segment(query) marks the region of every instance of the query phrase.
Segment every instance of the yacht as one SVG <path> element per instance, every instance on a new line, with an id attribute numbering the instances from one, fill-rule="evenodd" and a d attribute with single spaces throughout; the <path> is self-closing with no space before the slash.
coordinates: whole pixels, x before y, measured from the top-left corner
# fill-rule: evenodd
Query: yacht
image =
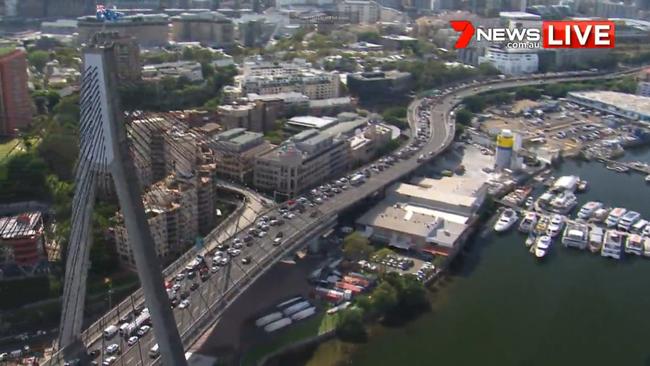
<path id="1" fill-rule="evenodd" d="M 650 257 L 650 237 L 645 237 L 643 241 L 643 255 L 646 257 Z"/>
<path id="2" fill-rule="evenodd" d="M 609 210 L 605 208 L 599 208 L 601 209 L 597 209 L 592 216 L 591 220 L 598 222 L 604 222 L 607 217 L 609 213 Z"/>
<path id="3" fill-rule="evenodd" d="M 534 244 L 536 240 L 536 236 L 532 233 L 530 233 L 527 238 L 525 242 L 525 245 L 526 247 L 530 247 Z"/>
<path id="4" fill-rule="evenodd" d="M 515 224 L 518 219 L 518 215 L 517 215 L 516 211 L 510 208 L 507 208 L 502 212 L 494 226 L 494 230 L 497 232 L 503 232 L 507 230 Z"/>
<path id="5" fill-rule="evenodd" d="M 601 227 L 597 226 L 591 226 L 589 234 L 589 248 L 592 253 L 596 253 L 601 251 L 603 241 L 604 231 Z"/>
<path id="6" fill-rule="evenodd" d="M 540 235 L 542 235 L 546 234 L 550 220 L 548 216 L 541 216 L 534 228 L 534 232 Z"/>
<path id="7" fill-rule="evenodd" d="M 628 212 L 624 214 L 621 218 L 618 223 L 618 228 L 625 231 L 629 231 L 632 226 L 633 225 L 638 221 L 641 219 L 641 214 L 635 211 L 628 211 Z"/>
<path id="8" fill-rule="evenodd" d="M 525 207 L 528 208 L 532 207 L 534 202 L 534 198 L 531 196 L 527 198 L 525 202 Z"/>
<path id="9" fill-rule="evenodd" d="M 521 221 L 519 226 L 519 230 L 526 233 L 530 232 L 535 226 L 538 220 L 538 216 L 535 212 L 529 211 L 531 212 L 527 212 L 523 219 Z"/>
<path id="10" fill-rule="evenodd" d="M 541 235 L 537 240 L 535 247 L 534 253 L 537 258 L 543 258 L 548 252 L 549 251 L 552 240 L 549 236 L 545 235 Z"/>
<path id="11" fill-rule="evenodd" d="M 596 211 L 597 210 L 602 208 L 603 207 L 603 203 L 596 201 L 589 201 L 581 207 L 577 214 L 577 217 L 585 220 L 590 218 Z"/>
<path id="12" fill-rule="evenodd" d="M 627 253 L 641 256 L 644 250 L 643 237 L 637 234 L 630 234 L 627 238 L 625 245 L 625 249 L 624 250 L 627 255 Z"/>
<path id="13" fill-rule="evenodd" d="M 552 208 L 555 212 L 565 214 L 571 211 L 577 204 L 577 197 L 571 192 L 567 191 L 563 191 L 563 192 L 554 197 L 551 201 L 550 204 Z"/>
<path id="14" fill-rule="evenodd" d="M 642 219 L 638 221 L 631 227 L 630 231 L 634 233 L 641 234 L 648 225 L 649 223 L 647 220 L 643 219 Z"/>
<path id="15" fill-rule="evenodd" d="M 625 208 L 614 208 L 609 214 L 605 222 L 608 228 L 609 227 L 615 227 L 618 223 L 619 221 L 627 211 Z"/>
<path id="16" fill-rule="evenodd" d="M 562 244 L 566 247 L 572 247 L 577 248 L 583 250 L 587 247 L 589 240 L 589 228 L 586 224 L 575 222 L 569 222 L 566 226 L 562 239 Z"/>
<path id="17" fill-rule="evenodd" d="M 616 259 L 620 259 L 623 237 L 622 233 L 615 230 L 607 230 L 604 237 L 603 245 L 601 251 L 601 256 L 608 257 Z"/>
<path id="18" fill-rule="evenodd" d="M 562 215 L 556 214 L 551 217 L 550 222 L 547 229 L 547 235 L 548 235 L 553 238 L 560 234 L 563 228 L 565 219 Z"/>

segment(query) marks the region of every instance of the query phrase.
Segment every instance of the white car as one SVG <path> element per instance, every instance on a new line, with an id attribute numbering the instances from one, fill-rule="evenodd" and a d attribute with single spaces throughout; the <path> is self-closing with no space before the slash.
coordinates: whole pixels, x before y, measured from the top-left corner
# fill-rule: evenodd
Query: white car
<path id="1" fill-rule="evenodd" d="M 214 265 L 212 266 L 210 271 L 213 273 L 214 273 L 218 272 L 220 267 L 218 265 Z"/>
<path id="2" fill-rule="evenodd" d="M 132 346 L 136 344 L 138 342 L 139 338 L 137 336 L 133 336 L 128 339 L 127 344 L 128 346 Z"/>
<path id="3" fill-rule="evenodd" d="M 260 238 L 264 237 L 266 235 L 266 231 L 260 231 L 257 236 Z"/>
<path id="4" fill-rule="evenodd" d="M 110 355 L 114 354 L 119 352 L 120 348 L 118 344 L 112 344 L 108 346 L 107 345 L 105 352 L 106 353 Z"/>
<path id="5" fill-rule="evenodd" d="M 184 309 L 188 307 L 189 307 L 190 303 L 189 299 L 185 299 L 183 300 L 182 300 L 179 306 L 180 309 Z"/>
<path id="6" fill-rule="evenodd" d="M 147 325 L 143 325 L 137 332 L 137 335 L 140 337 L 144 336 L 150 329 L 151 327 Z"/>
<path id="7" fill-rule="evenodd" d="M 179 289 L 180 291 L 181 285 L 177 283 L 172 286 L 172 290 L 173 292 L 177 292 Z"/>
<path id="8" fill-rule="evenodd" d="M 102 366 L 109 366 L 113 364 L 117 359 L 117 357 L 113 356 L 107 358 L 103 361 Z"/>
<path id="9" fill-rule="evenodd" d="M 232 248 L 228 250 L 228 254 L 233 257 L 235 257 L 241 254 L 241 250 L 233 248 Z"/>

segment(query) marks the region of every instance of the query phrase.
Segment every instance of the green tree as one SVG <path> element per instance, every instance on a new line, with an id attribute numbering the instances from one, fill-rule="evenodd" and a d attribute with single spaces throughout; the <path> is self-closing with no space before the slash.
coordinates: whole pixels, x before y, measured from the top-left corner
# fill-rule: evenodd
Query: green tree
<path id="1" fill-rule="evenodd" d="M 538 89 L 534 87 L 519 87 L 515 93 L 515 98 L 518 99 L 525 99 L 536 100 L 540 98 L 541 96 L 541 91 Z"/>
<path id="2" fill-rule="evenodd" d="M 459 110 L 456 113 L 455 119 L 456 123 L 463 125 L 468 125 L 470 124 L 473 117 L 473 113 L 468 110 L 464 108 Z"/>
<path id="3" fill-rule="evenodd" d="M 40 50 L 36 50 L 29 53 L 27 57 L 29 64 L 39 71 L 42 71 L 45 66 L 49 60 L 50 57 L 48 52 Z"/>
<path id="4" fill-rule="evenodd" d="M 341 311 L 336 330 L 337 334 L 342 340 L 354 342 L 362 342 L 367 340 L 367 335 L 363 320 L 363 314 L 362 310 L 356 307 L 352 307 Z"/>
<path id="5" fill-rule="evenodd" d="M 369 240 L 358 232 L 354 232 L 345 237 L 343 244 L 343 252 L 346 258 L 353 261 L 357 261 L 363 259 L 367 259 L 373 251 L 373 247 L 370 245 Z"/>
<path id="6" fill-rule="evenodd" d="M 43 160 L 35 154 L 31 152 L 25 152 L 11 155 L 0 168 L 5 174 L 0 177 L 0 202 L 11 202 L 23 200 L 40 199 L 49 199 L 49 191 L 46 184 L 46 172 L 47 168 Z"/>
<path id="7" fill-rule="evenodd" d="M 485 101 L 483 97 L 479 95 L 472 95 L 463 99 L 463 101 L 462 101 L 465 106 L 465 108 L 474 113 L 478 113 L 482 112 L 486 105 Z"/>
<path id="8" fill-rule="evenodd" d="M 373 291 L 371 296 L 373 307 L 375 314 L 385 314 L 389 311 L 393 309 L 398 303 L 398 293 L 395 287 L 393 287 L 390 283 L 386 281 L 382 281 L 380 285 Z"/>

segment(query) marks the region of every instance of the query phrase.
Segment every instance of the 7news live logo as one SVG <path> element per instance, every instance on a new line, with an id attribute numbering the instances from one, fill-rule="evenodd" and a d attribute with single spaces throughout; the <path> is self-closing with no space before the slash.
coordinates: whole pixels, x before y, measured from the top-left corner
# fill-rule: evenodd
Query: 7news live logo
<path id="1" fill-rule="evenodd" d="M 537 28 L 475 28 L 470 21 L 461 20 L 450 22 L 452 28 L 456 31 L 461 33 L 454 48 L 466 48 L 474 36 L 478 42 L 482 40 L 501 43 L 505 43 L 507 48 L 564 48 L 615 48 L 615 24 L 611 21 L 590 20 L 586 21 L 543 21 L 541 30 Z"/>

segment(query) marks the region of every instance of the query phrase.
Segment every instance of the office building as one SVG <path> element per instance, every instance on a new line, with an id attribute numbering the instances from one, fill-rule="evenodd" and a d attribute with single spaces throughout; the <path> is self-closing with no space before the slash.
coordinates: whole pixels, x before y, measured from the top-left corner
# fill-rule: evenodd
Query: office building
<path id="1" fill-rule="evenodd" d="M 210 11 L 212 12 L 194 13 L 183 13 L 177 16 L 171 17 L 172 29 L 172 39 L 176 42 L 196 42 L 214 47 L 227 47 L 234 44 L 234 26 L 233 21 L 218 12 Z"/>
<path id="2" fill-rule="evenodd" d="M 310 129 L 299 133 L 272 150 L 256 158 L 254 173 L 254 183 L 255 187 L 276 197 L 294 197 L 307 189 L 346 172 L 348 164 L 347 145 L 345 140 L 322 131 Z"/>
<path id="3" fill-rule="evenodd" d="M 361 100 L 378 100 L 395 98 L 395 96 L 406 95 L 411 91 L 413 82 L 410 73 L 406 72 L 392 71 L 386 72 L 366 72 L 348 75 L 348 88 L 351 94 L 357 97 Z"/>
<path id="4" fill-rule="evenodd" d="M 244 99 L 241 99 L 233 104 L 221 105 L 217 108 L 218 123 L 226 130 L 234 128 L 243 128 L 250 131 L 257 132 L 264 132 L 272 129 L 276 118 L 276 113 L 272 105 L 260 101 L 250 102 Z"/>
<path id="5" fill-rule="evenodd" d="M 120 34 L 134 37 L 139 45 L 146 48 L 153 47 L 161 47 L 166 46 L 169 42 L 169 17 L 165 14 L 136 14 L 134 15 L 126 15 L 114 21 L 108 21 L 98 20 L 95 15 L 84 16 L 77 19 L 78 23 L 79 41 L 83 43 L 88 43 L 97 32 L 116 32 Z"/>
<path id="6" fill-rule="evenodd" d="M 505 48 L 491 47 L 487 49 L 485 56 L 479 56 L 479 64 L 484 63 L 489 63 L 505 75 L 516 75 L 536 73 L 539 68 L 539 60 L 537 50 L 525 49 L 513 49 Z"/>
<path id="7" fill-rule="evenodd" d="M 111 44 L 115 56 L 118 80 L 123 81 L 137 81 L 141 79 L 142 73 L 139 46 L 135 38 L 127 35 L 120 34 L 116 32 L 98 32 L 92 36 L 91 43 L 96 46 Z"/>
<path id="8" fill-rule="evenodd" d="M 349 18 L 351 23 L 369 24 L 373 24 L 381 20 L 380 10 L 381 6 L 377 2 L 368 0 L 343 0 L 338 2 L 336 6 L 338 13 Z"/>
<path id="9" fill-rule="evenodd" d="M 25 51 L 21 49 L 9 48 L 1 48 L 0 53 L 0 136 L 15 136 L 20 129 L 28 127 L 32 121 L 32 111 L 31 97 L 28 88 L 27 64 Z"/>
<path id="10" fill-rule="evenodd" d="M 19 266 L 32 267 L 36 266 L 39 262 L 48 260 L 45 248 L 43 220 L 40 212 L 27 212 L 14 216 L 0 217 L 0 267 L 3 276 L 7 276 L 11 268 L 15 269 Z"/>
<path id="11" fill-rule="evenodd" d="M 272 147 L 264 138 L 263 134 L 255 132 L 251 132 L 241 128 L 234 128 L 216 135 L 208 142 L 208 146 L 214 153 L 216 164 L 216 171 L 217 175 L 229 180 L 234 180 L 243 183 L 251 182 L 253 177 L 253 172 L 255 165 L 255 160 L 257 156 L 262 155 L 270 151 Z"/>
<path id="12" fill-rule="evenodd" d="M 293 62 L 287 63 L 253 62 L 245 62 L 243 74 L 239 79 L 240 87 L 244 93 L 252 93 L 260 95 L 298 92 L 305 95 L 311 99 L 324 99 L 340 97 L 340 81 L 338 73 L 334 72 L 331 73 L 313 69 L 310 64 L 302 60 L 294 60 Z"/>

